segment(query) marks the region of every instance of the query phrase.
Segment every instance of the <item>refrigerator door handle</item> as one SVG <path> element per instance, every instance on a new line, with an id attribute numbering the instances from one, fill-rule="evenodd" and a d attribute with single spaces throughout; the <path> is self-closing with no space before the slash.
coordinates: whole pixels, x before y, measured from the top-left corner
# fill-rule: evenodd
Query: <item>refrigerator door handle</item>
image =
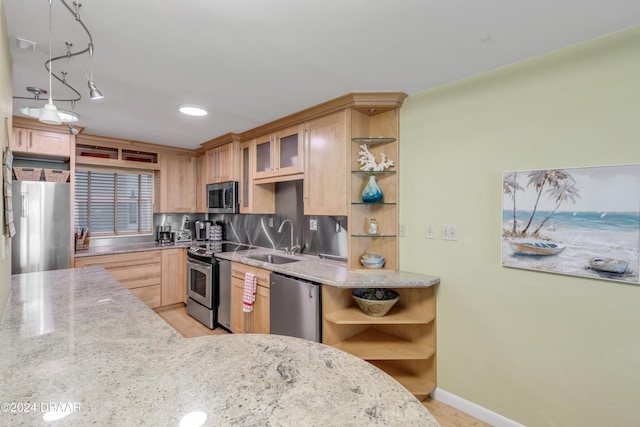
<path id="1" fill-rule="evenodd" d="M 24 218 L 27 218 L 28 216 L 28 194 L 21 194 L 22 200 L 22 215 L 20 215 Z"/>

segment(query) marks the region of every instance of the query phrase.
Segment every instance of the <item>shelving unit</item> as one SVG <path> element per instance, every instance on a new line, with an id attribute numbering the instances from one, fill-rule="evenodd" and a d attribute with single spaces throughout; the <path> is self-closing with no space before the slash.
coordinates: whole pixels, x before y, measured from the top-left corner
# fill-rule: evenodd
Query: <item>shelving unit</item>
<path id="1" fill-rule="evenodd" d="M 351 171 L 349 229 L 350 228 L 348 266 L 350 270 L 367 269 L 359 262 L 362 255 L 372 252 L 385 257 L 384 270 L 398 270 L 398 264 L 398 178 L 399 162 L 398 129 L 398 109 L 392 109 L 380 113 L 370 115 L 354 112 L 352 118 L 352 144 L 350 156 Z M 381 171 L 366 171 L 358 169 L 361 147 L 365 143 L 368 150 L 379 163 L 381 152 L 394 162 L 394 166 Z M 369 203 L 362 201 L 361 194 L 370 176 L 375 176 L 384 198 L 379 202 Z M 368 222 L 374 217 L 378 225 L 379 234 L 368 234 Z M 375 137 L 363 135 L 383 135 Z"/>
<path id="2" fill-rule="evenodd" d="M 435 287 L 411 288 L 394 288 L 400 295 L 400 299 L 388 314 L 382 317 L 373 317 L 365 315 L 357 306 L 351 297 L 352 289 L 323 286 L 323 343 L 333 346 L 368 361 L 386 372 L 397 380 L 418 398 L 422 400 L 434 389 L 436 384 Z"/>

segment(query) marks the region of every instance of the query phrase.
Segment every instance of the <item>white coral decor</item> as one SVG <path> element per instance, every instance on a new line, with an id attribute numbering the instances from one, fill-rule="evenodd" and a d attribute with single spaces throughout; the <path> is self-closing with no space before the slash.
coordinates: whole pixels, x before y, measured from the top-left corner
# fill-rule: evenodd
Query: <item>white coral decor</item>
<path id="1" fill-rule="evenodd" d="M 374 155 L 370 153 L 365 143 L 359 147 L 363 150 L 357 153 L 361 156 L 357 161 L 362 165 L 359 170 L 368 171 L 382 171 L 394 165 L 394 161 L 387 159 L 385 154 L 380 153 L 381 162 L 377 165 Z"/>

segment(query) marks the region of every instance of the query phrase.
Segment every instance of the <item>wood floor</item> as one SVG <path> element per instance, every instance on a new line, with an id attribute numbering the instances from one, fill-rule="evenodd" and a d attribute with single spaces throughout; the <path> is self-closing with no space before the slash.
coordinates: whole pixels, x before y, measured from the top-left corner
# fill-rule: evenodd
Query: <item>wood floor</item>
<path id="1" fill-rule="evenodd" d="M 194 319 L 187 314 L 186 309 L 183 305 L 160 309 L 156 309 L 156 313 L 160 316 L 183 336 L 187 338 L 209 335 L 227 334 L 228 333 L 219 328 L 211 330 Z M 490 425 L 482 422 L 464 413 L 438 401 L 429 398 L 422 403 L 429 410 L 438 421 L 442 427 L 491 427 Z"/>

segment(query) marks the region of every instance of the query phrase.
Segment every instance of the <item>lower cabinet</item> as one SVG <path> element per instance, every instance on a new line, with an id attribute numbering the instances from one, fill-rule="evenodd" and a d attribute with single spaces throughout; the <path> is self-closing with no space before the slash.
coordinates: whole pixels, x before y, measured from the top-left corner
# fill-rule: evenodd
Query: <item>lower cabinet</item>
<path id="1" fill-rule="evenodd" d="M 176 249 L 167 249 L 160 251 L 162 260 L 161 305 L 164 306 L 181 303 L 186 303 L 186 251 L 183 247 Z"/>
<path id="2" fill-rule="evenodd" d="M 232 268 L 231 328 L 233 333 L 249 333 L 270 334 L 270 283 L 269 279 L 270 271 L 239 263 L 233 262 Z M 256 296 L 252 312 L 243 312 L 243 305 L 244 283 L 246 273 L 252 273 L 257 277 Z"/>
<path id="3" fill-rule="evenodd" d="M 394 288 L 400 295 L 400 299 L 388 314 L 382 317 L 373 317 L 365 315 L 354 302 L 351 296 L 352 289 L 323 285 L 322 299 L 323 309 L 323 343 L 341 349 L 373 364 L 393 377 L 419 399 L 423 401 L 436 385 L 436 360 L 435 287 L 415 288 Z"/>
<path id="4" fill-rule="evenodd" d="M 80 257 L 75 259 L 75 268 L 95 266 L 103 267 L 135 295 L 151 308 L 156 308 L 177 303 L 184 302 L 186 290 L 186 256 L 185 249 L 172 249 Z"/>

